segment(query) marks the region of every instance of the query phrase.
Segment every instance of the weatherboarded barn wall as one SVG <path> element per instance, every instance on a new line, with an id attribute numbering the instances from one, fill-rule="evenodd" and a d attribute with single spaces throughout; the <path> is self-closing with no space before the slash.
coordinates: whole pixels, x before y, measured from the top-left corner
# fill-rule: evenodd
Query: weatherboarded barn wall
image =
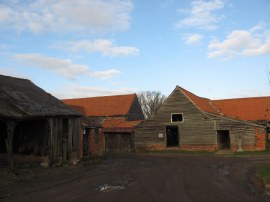
<path id="1" fill-rule="evenodd" d="M 13 153 L 31 155 L 36 155 L 48 157 L 48 163 L 51 164 L 66 161 L 71 159 L 72 154 L 78 155 L 79 149 L 79 120 L 80 114 L 76 112 L 56 98 L 35 85 L 29 80 L 0 75 L 0 143 L 0 152 L 8 154 L 11 157 Z"/>
<path id="2" fill-rule="evenodd" d="M 201 98 L 197 98 L 193 95 L 193 100 L 188 97 L 179 87 L 176 87 L 157 113 L 157 114 L 137 125 L 135 129 L 135 146 L 136 150 L 163 150 L 171 147 L 186 150 L 202 150 L 213 151 L 219 149 L 219 133 L 222 140 L 222 144 L 225 145 L 226 141 L 229 142 L 229 148 L 233 150 L 238 150 L 240 144 L 240 149 L 249 150 L 261 150 L 265 147 L 256 145 L 256 134 L 260 129 L 260 134 L 265 134 L 263 132 L 264 128 L 258 125 L 254 125 L 243 121 L 238 121 L 204 112 L 195 104 L 194 100 L 199 102 L 205 108 L 205 100 Z M 181 121 L 172 121 L 172 114 L 180 114 Z M 173 135 L 178 137 L 173 138 L 174 144 L 169 141 Z M 169 131 L 175 131 L 172 133 Z M 241 137 L 239 141 L 239 136 Z"/>
<path id="3" fill-rule="evenodd" d="M 80 126 L 79 125 L 80 123 L 78 118 L 71 118 L 55 117 L 51 117 L 53 118 L 48 118 L 49 126 L 49 130 L 48 147 L 49 149 L 48 154 L 50 158 L 51 164 L 55 163 L 64 162 L 68 160 L 71 160 L 71 154 L 76 152 L 79 158 L 79 130 Z"/>
<path id="4" fill-rule="evenodd" d="M 172 94 L 169 96 L 156 115 L 138 125 L 135 130 L 135 146 L 137 150 L 142 149 L 164 149 L 167 147 L 166 132 L 166 126 L 178 126 L 179 136 L 179 147 L 191 144 L 200 146 L 203 150 L 203 148 L 207 149 L 211 148 L 215 149 L 216 141 L 214 126 L 213 121 L 207 120 L 207 116 L 202 113 L 191 101 L 178 90 L 174 90 Z M 184 122 L 179 123 L 171 123 L 171 113 L 183 113 Z"/>
<path id="5" fill-rule="evenodd" d="M 235 150 L 235 151 L 239 149 L 239 144 L 243 145 L 242 146 L 242 149 L 246 151 L 251 150 L 265 150 L 266 148 L 266 133 L 265 128 L 259 125 L 249 123 L 231 119 L 225 118 L 221 118 L 213 116 L 210 116 L 214 121 L 216 129 L 219 130 L 228 130 L 230 133 L 230 146 L 231 150 Z"/>

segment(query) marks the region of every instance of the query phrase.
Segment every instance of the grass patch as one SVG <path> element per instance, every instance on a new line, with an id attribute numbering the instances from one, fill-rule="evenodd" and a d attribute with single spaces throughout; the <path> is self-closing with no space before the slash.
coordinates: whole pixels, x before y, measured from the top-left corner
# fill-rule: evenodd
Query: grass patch
<path id="1" fill-rule="evenodd" d="M 270 183 L 270 163 L 265 163 L 257 165 L 255 169 L 256 175 L 257 176 L 261 179 L 262 179 L 265 185 L 266 185 L 266 188 L 269 192 L 270 190 L 270 185 L 269 187 Z"/>
<path id="2" fill-rule="evenodd" d="M 150 151 L 141 151 L 144 153 L 158 153 L 163 154 L 161 153 L 170 154 L 212 154 L 215 152 L 201 151 L 191 151 L 175 150 L 154 150 Z"/>
<path id="3" fill-rule="evenodd" d="M 248 151 L 238 152 L 234 152 L 234 155 L 240 156 L 243 155 L 270 155 L 270 150 L 265 150 L 263 151 Z"/>

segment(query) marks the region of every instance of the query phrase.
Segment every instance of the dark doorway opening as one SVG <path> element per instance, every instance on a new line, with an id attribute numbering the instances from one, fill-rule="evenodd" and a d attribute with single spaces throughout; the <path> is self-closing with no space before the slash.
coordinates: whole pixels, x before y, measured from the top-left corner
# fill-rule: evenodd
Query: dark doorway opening
<path id="1" fill-rule="evenodd" d="M 221 149 L 230 149 L 230 139 L 229 130 L 219 130 L 221 131 L 217 131 L 217 140 L 218 148 Z"/>
<path id="2" fill-rule="evenodd" d="M 89 148 L 90 150 L 89 145 L 91 144 L 89 144 L 90 128 L 84 128 L 83 135 L 83 156 L 88 156 L 89 154 Z"/>
<path id="3" fill-rule="evenodd" d="M 6 141 L 5 143 L 7 136 L 7 127 L 5 123 L 4 122 L 0 122 L 0 153 L 7 153 L 6 145 Z"/>
<path id="4" fill-rule="evenodd" d="M 172 147 L 179 146 L 179 137 L 178 126 L 166 126 L 166 131 L 167 143 L 167 147 Z"/>
<path id="5" fill-rule="evenodd" d="M 16 154 L 33 155 L 44 156 L 48 154 L 48 144 L 49 130 L 49 126 L 47 120 L 31 120 L 27 121 L 23 121 L 18 124 L 15 128 L 13 142 L 13 152 Z"/>

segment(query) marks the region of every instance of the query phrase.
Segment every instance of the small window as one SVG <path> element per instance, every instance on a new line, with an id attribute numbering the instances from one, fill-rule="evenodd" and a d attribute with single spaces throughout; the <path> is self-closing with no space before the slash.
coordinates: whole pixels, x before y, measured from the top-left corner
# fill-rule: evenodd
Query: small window
<path id="1" fill-rule="evenodd" d="M 174 122 L 183 122 L 183 113 L 174 113 L 172 114 L 171 115 L 171 120 L 172 124 Z"/>

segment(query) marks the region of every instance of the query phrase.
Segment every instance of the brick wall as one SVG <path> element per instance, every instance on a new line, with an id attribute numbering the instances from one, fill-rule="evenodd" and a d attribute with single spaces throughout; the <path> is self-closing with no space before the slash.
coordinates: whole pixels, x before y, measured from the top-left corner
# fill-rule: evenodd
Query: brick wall
<path id="1" fill-rule="evenodd" d="M 264 134 L 256 134 L 256 145 L 255 143 L 256 147 L 256 150 L 265 150 L 266 148 L 266 135 Z"/>
<path id="2" fill-rule="evenodd" d="M 98 156 L 103 155 L 104 151 L 104 135 L 102 131 L 102 129 L 92 129 L 90 130 L 89 147 L 89 151 L 90 155 Z"/>
<path id="3" fill-rule="evenodd" d="M 181 147 L 174 147 L 170 148 L 167 147 L 163 144 L 151 144 L 153 145 L 149 145 L 146 147 L 138 147 L 137 146 L 136 151 L 145 151 L 162 150 L 171 150 L 173 149 L 178 150 L 176 149 L 187 151 L 206 151 L 213 152 L 217 150 L 217 145 L 215 144 L 200 145 L 196 144 L 183 144 L 179 146 Z"/>
<path id="4" fill-rule="evenodd" d="M 160 150 L 164 150 L 167 148 L 162 144 L 150 144 L 152 145 L 148 145 L 144 147 L 138 147 L 137 145 L 136 150 L 136 152 L 141 151 L 149 151 Z"/>
<path id="5" fill-rule="evenodd" d="M 242 147 L 243 151 L 254 151 L 263 150 L 265 149 L 261 149 L 259 148 L 255 145 L 243 145 Z M 238 145 L 231 145 L 230 150 L 234 151 L 238 151 L 239 147 L 238 149 Z"/>
<path id="6" fill-rule="evenodd" d="M 202 145 L 196 144 L 181 144 L 180 147 L 181 150 L 190 151 L 204 151 L 213 152 L 217 150 L 217 145 L 215 144 L 206 144 Z"/>

